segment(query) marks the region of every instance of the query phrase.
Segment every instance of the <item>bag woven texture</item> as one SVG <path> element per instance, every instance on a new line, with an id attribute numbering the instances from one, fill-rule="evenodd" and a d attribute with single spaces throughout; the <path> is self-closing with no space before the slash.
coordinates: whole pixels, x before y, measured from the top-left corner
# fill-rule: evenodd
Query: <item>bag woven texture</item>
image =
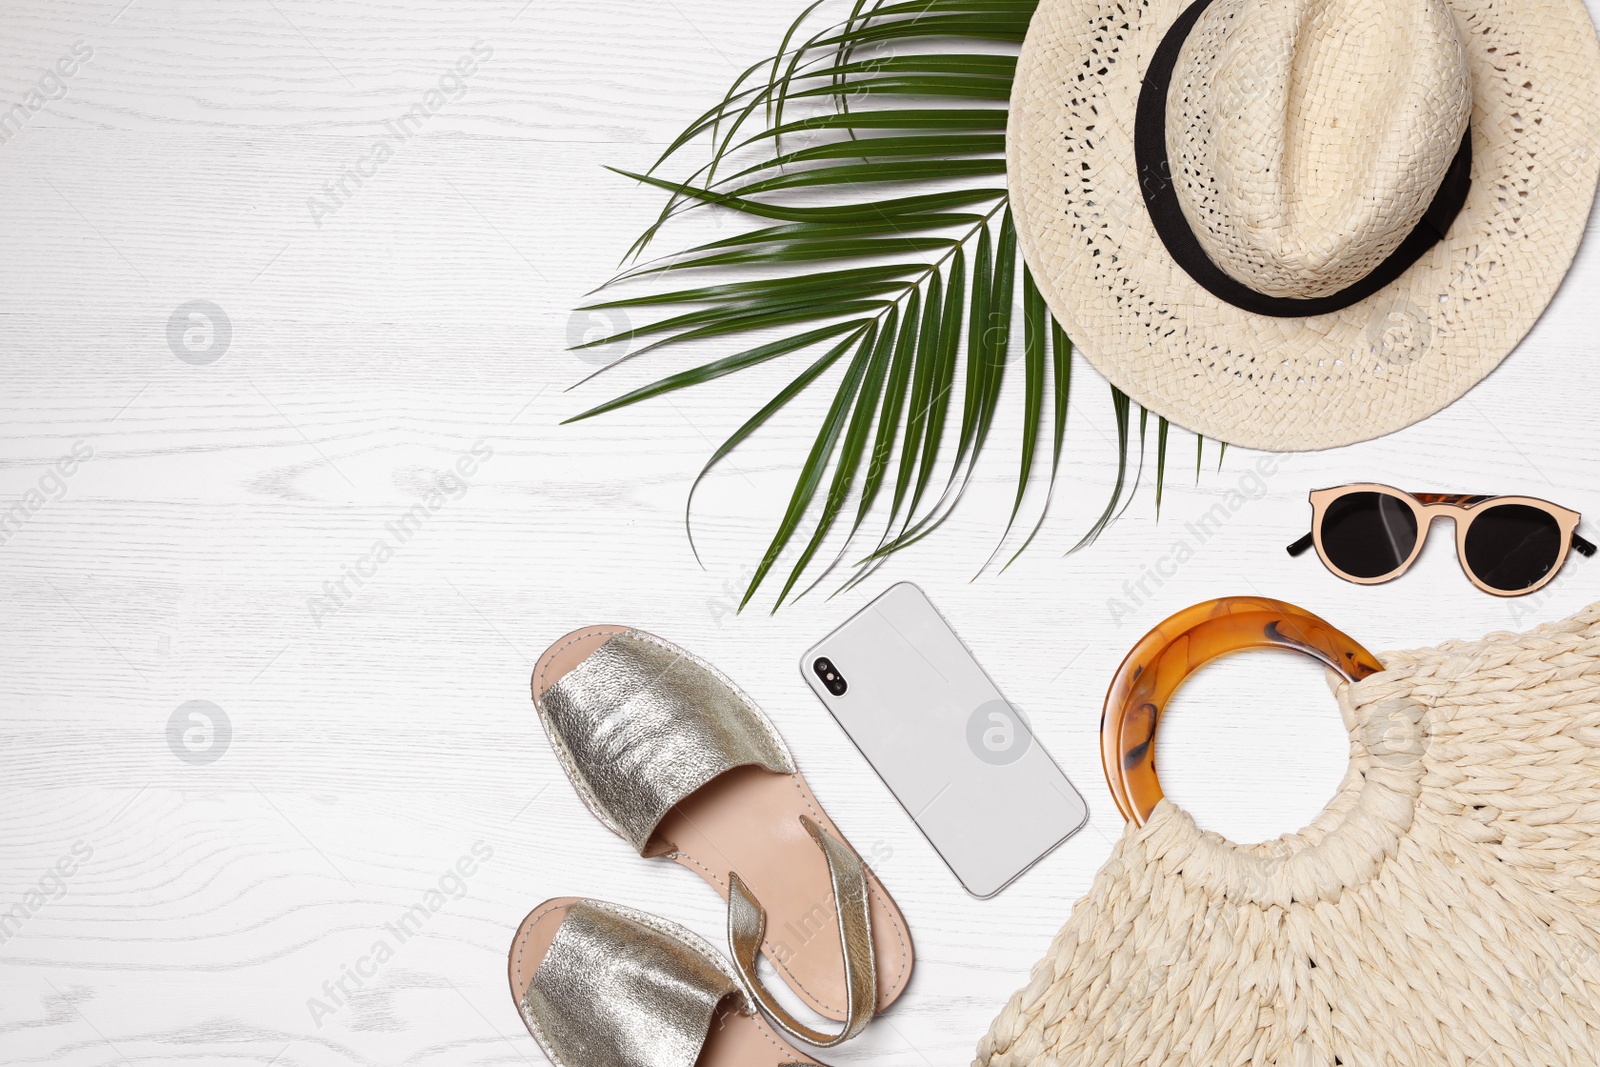
<path id="1" fill-rule="evenodd" d="M 1199 829 L 1187 813 L 1163 799 L 1143 828 L 1131 824 L 1023 990 L 1012 998 L 979 1046 L 975 1067 L 1594 1067 L 1600 1063 L 1600 603 L 1567 620 L 1530 631 L 1381 656 L 1385 670 L 1335 690 L 1351 740 L 1351 768 L 1332 802 L 1307 829 L 1271 841 L 1243 846 Z"/>

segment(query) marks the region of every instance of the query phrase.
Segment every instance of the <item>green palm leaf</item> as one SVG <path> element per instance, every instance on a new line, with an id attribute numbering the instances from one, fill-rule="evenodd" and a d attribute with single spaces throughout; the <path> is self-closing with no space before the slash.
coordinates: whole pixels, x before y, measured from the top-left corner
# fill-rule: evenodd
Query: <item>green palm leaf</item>
<path id="1" fill-rule="evenodd" d="M 660 213 L 623 257 L 628 267 L 606 284 L 641 283 L 688 271 L 714 278 L 588 303 L 582 310 L 631 311 L 648 319 L 577 347 L 628 344 L 623 362 L 658 348 L 719 338 L 749 338 L 739 352 L 641 386 L 574 416 L 585 419 L 775 360 L 810 356 L 783 388 L 718 446 L 691 486 L 684 510 L 691 546 L 693 493 L 712 468 L 824 376 L 840 376 L 774 534 L 740 603 L 747 605 L 782 558 L 790 558 L 773 607 L 804 594 L 853 556 L 847 589 L 942 526 L 962 501 L 999 416 L 1020 289 L 1022 349 L 1021 460 L 994 560 L 1019 524 L 1038 470 L 1048 402 L 1051 452 L 1043 498 L 1008 566 L 1042 531 L 1064 457 L 1073 347 L 1022 262 L 1004 183 L 1007 110 L 1016 58 L 1037 0 L 852 0 L 838 20 L 810 29 L 817 0 L 789 28 L 775 53 L 742 70 L 719 101 L 689 123 L 645 173 L 615 171 L 666 194 Z M 645 262 L 642 255 L 675 218 L 704 208 L 759 221 L 757 226 Z M 1118 466 L 1108 502 L 1073 550 L 1092 543 L 1125 510 L 1140 477 L 1128 478 L 1132 402 L 1113 388 Z M 1156 496 L 1160 508 L 1170 427 L 1162 418 L 1157 429 Z M 702 161 L 679 180 L 663 170 L 701 144 L 708 148 Z M 849 550 L 870 521 L 876 544 Z M 1148 413 L 1140 411 L 1141 468 Z"/>
<path id="2" fill-rule="evenodd" d="M 874 417 L 897 336 L 896 309 L 891 311 L 878 335 L 876 346 L 866 367 L 843 442 L 842 452 L 816 528 L 783 586 L 773 610 L 780 606 L 817 552 L 843 506 L 855 479 Z"/>
<path id="3" fill-rule="evenodd" d="M 699 554 L 694 542 L 691 515 L 694 494 L 705 476 L 714 466 L 831 366 L 859 339 L 860 332 L 849 335 L 803 371 L 760 410 L 743 424 L 719 446 L 701 470 L 691 485 L 685 504 L 685 532 L 695 559 L 699 563 Z M 861 330 L 870 328 L 862 325 Z"/>
<path id="4" fill-rule="evenodd" d="M 875 342 L 878 332 L 875 324 L 865 332 L 804 465 L 780 525 L 739 606 L 740 611 L 747 605 L 793 535 L 806 512 L 824 475 L 850 411 L 856 400 L 858 389 L 877 348 Z"/>
<path id="5" fill-rule="evenodd" d="M 1054 392 L 1053 405 L 1054 420 L 1051 468 L 1044 501 L 1035 524 L 1027 537 L 1008 560 L 1005 567 L 1009 567 L 1029 546 L 1043 527 L 1049 508 L 1059 470 L 1065 435 L 1071 380 L 1071 341 L 1057 322 L 1049 321 Z M 1025 295 L 1025 309 L 1032 301 L 1034 305 L 1033 315 L 1048 319 L 1049 315 L 1043 296 L 1032 285 L 1032 280 L 1030 275 L 1024 279 L 1028 285 Z"/>
<path id="6" fill-rule="evenodd" d="M 1000 539 L 985 566 L 999 553 L 1017 518 L 1030 480 L 1042 417 L 1046 371 L 1045 352 L 1048 312 L 1044 299 L 1033 282 L 1031 273 L 1024 267 L 1024 350 L 1025 394 L 1021 456 L 1015 499 Z"/>

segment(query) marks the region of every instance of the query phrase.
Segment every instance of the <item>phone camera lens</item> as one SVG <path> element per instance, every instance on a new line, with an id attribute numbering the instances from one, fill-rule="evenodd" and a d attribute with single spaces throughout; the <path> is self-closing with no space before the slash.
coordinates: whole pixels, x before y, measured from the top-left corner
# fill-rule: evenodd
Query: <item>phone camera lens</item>
<path id="1" fill-rule="evenodd" d="M 827 657 L 820 657 L 813 662 L 813 669 L 830 693 L 836 696 L 841 696 L 848 690 L 848 684 L 842 675 Z"/>

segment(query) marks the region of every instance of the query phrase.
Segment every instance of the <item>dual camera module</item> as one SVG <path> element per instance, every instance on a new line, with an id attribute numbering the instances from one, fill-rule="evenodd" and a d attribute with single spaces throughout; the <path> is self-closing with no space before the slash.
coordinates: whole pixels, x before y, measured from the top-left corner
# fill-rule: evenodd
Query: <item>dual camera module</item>
<path id="1" fill-rule="evenodd" d="M 813 664 L 813 669 L 830 693 L 836 696 L 843 696 L 848 688 L 848 684 L 842 675 L 830 660 L 825 657 L 818 657 Z"/>

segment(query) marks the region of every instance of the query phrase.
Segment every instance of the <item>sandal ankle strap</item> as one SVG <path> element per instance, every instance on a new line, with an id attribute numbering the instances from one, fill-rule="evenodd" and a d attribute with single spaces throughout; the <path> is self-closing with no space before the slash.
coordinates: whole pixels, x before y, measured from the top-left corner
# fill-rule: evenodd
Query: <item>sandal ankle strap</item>
<path id="1" fill-rule="evenodd" d="M 855 852 L 804 815 L 799 820 L 826 857 L 838 920 L 848 997 L 846 1018 L 839 1033 L 830 1035 L 802 1024 L 769 993 L 757 974 L 756 963 L 766 931 L 766 911 L 736 872 L 730 872 L 728 925 L 731 957 L 748 995 L 786 1035 L 819 1048 L 833 1048 L 858 1035 L 875 1016 L 877 1000 L 877 970 L 872 935 L 865 866 Z"/>

